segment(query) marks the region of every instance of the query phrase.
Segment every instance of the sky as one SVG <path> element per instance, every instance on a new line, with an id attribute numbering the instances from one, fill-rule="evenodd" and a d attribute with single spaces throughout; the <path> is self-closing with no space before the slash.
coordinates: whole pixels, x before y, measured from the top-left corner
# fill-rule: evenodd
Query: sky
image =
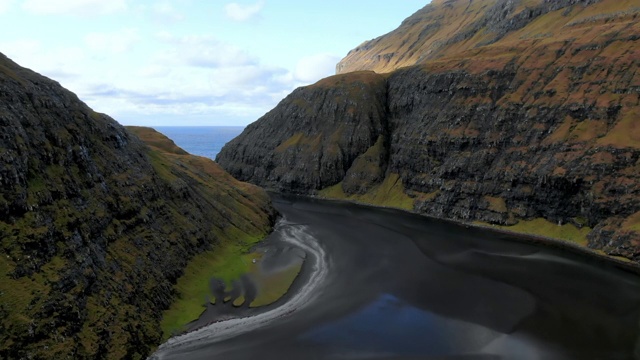
<path id="1" fill-rule="evenodd" d="M 270 110 L 296 87 L 307 85 L 334 74 L 336 63 L 351 50 L 363 42 L 384 34 L 398 27 L 403 20 L 427 4 L 429 0 L 369 1 L 361 0 L 235 0 L 0 0 L 0 52 L 21 65 L 56 80 L 95 110 L 108 114 L 125 125 L 166 126 L 208 125 L 212 126 L 231 125 L 243 126 L 256 120 Z"/>

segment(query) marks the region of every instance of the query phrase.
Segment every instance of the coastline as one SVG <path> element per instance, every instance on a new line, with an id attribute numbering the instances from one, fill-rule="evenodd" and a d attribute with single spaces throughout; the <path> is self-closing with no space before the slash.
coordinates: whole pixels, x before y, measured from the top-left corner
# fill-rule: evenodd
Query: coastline
<path id="1" fill-rule="evenodd" d="M 383 354 L 442 355 L 472 354 L 482 356 L 499 354 L 505 358 L 516 358 L 523 353 L 533 354 L 540 358 L 574 359 L 620 351 L 622 355 L 636 339 L 626 335 L 601 339 L 601 331 L 630 335 L 636 333 L 639 293 L 637 275 L 614 266 L 539 244 L 537 239 L 434 218 L 395 209 L 316 199 L 306 196 L 274 194 L 274 203 L 285 217 L 276 229 L 291 238 L 314 238 L 324 251 L 326 279 L 319 282 L 298 278 L 299 289 L 291 288 L 281 306 L 256 316 L 218 322 L 162 345 L 152 359 L 197 359 L 224 358 L 230 360 L 256 358 L 279 360 L 285 358 L 336 359 L 348 354 L 367 360 Z M 438 336 L 425 338 L 422 333 L 437 331 Z M 635 309 L 633 313 L 619 313 L 621 308 Z M 308 269 L 314 274 L 321 272 L 317 265 Z M 442 348 L 445 343 L 457 344 L 450 348 Z"/>
<path id="2" fill-rule="evenodd" d="M 184 349 L 205 339 L 210 343 L 216 343 L 259 328 L 277 319 L 282 318 L 310 304 L 314 293 L 324 281 L 328 273 L 328 257 L 324 250 L 310 234 L 306 233 L 304 225 L 290 223 L 284 218 L 280 218 L 274 227 L 273 234 L 280 233 L 284 235 L 281 240 L 301 249 L 306 253 L 306 258 L 300 271 L 285 294 L 274 303 L 261 307 L 252 309 L 251 313 L 245 316 L 227 318 L 214 321 L 176 336 L 171 337 L 158 347 L 148 359 L 153 360 L 160 360 L 164 358 L 162 352 L 167 350 Z"/>
<path id="3" fill-rule="evenodd" d="M 459 226 L 487 230 L 499 234 L 511 236 L 513 241 L 517 241 L 521 243 L 526 243 L 558 249 L 587 257 L 592 260 L 600 261 L 620 268 L 627 271 L 640 275 L 640 263 L 636 263 L 629 259 L 623 260 L 616 257 L 599 252 L 596 250 L 566 240 L 527 233 L 523 233 L 510 230 L 503 228 L 494 227 L 489 224 L 481 224 L 470 222 L 461 221 L 424 214 L 415 211 L 397 207 L 371 204 L 348 199 L 331 198 L 314 195 L 290 194 L 278 192 L 270 189 L 265 189 L 269 195 L 276 194 L 283 196 L 298 196 L 304 198 L 314 199 L 338 203 L 346 203 L 375 208 L 388 209 L 430 219 L 444 222 Z"/>
<path id="4" fill-rule="evenodd" d="M 583 257 L 586 261 L 595 261 L 612 266 L 636 274 L 640 274 L 640 264 L 635 263 L 631 260 L 623 260 L 600 252 L 567 240 L 527 233 L 523 233 L 487 224 L 482 224 L 455 220 L 424 214 L 409 209 L 367 203 L 350 199 L 330 198 L 319 196 L 285 193 L 267 189 L 269 196 L 283 198 L 292 197 L 313 200 L 319 200 L 339 204 L 353 204 L 364 207 L 372 208 L 387 209 L 403 213 L 412 216 L 434 220 L 460 227 L 479 229 L 500 235 L 507 235 L 510 241 L 549 248 L 567 252 Z M 211 304 L 202 313 L 200 317 L 187 325 L 187 330 L 175 336 L 170 337 L 164 344 L 171 343 L 173 339 L 198 332 L 211 326 L 215 326 L 232 321 L 246 320 L 274 311 L 290 302 L 307 284 L 308 279 L 313 272 L 306 259 L 298 274 L 294 279 L 287 291 L 276 301 L 264 306 L 252 308 L 243 306 L 235 307 L 229 313 L 219 313 L 204 317 L 205 313 L 210 309 Z M 292 225 L 286 223 L 286 219 L 281 218 L 277 222 L 278 226 Z M 274 231 L 256 244 L 257 247 L 277 230 L 274 226 Z M 231 302 L 223 305 L 231 307 Z M 289 313 L 294 311 L 297 309 L 290 309 Z"/>

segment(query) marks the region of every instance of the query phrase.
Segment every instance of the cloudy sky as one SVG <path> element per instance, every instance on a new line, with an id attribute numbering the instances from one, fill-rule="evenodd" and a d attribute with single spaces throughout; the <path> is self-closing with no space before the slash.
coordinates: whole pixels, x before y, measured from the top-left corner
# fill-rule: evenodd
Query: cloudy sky
<path id="1" fill-rule="evenodd" d="M 58 81 L 97 111 L 107 113 L 126 125 L 246 125 L 263 115 L 296 87 L 306 85 L 333 74 L 337 61 L 362 42 L 393 30 L 407 17 L 427 4 L 428 0 L 369 1 L 361 0 L 107 0 L 0 0 L 0 52 L 22 65 Z"/>

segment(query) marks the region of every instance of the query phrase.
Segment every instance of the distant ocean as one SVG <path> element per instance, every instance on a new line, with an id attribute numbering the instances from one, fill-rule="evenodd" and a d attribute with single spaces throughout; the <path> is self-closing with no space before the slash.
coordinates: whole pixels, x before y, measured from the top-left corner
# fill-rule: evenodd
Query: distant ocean
<path id="1" fill-rule="evenodd" d="M 226 143 L 240 134 L 244 129 L 244 127 L 221 126 L 190 126 L 186 127 L 170 126 L 159 126 L 153 128 L 171 139 L 181 148 L 192 154 L 206 157 L 214 159 Z"/>

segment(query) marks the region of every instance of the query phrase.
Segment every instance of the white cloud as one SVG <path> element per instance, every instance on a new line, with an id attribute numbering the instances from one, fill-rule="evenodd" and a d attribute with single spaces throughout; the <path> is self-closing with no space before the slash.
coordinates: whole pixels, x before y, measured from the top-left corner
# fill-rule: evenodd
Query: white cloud
<path id="1" fill-rule="evenodd" d="M 127 0 L 111 0 L 107 1 L 101 0 L 26 0 L 23 4 L 23 9 L 29 12 L 40 14 L 61 14 L 82 16 L 114 13 L 127 9 Z"/>
<path id="2" fill-rule="evenodd" d="M 225 12 L 226 16 L 232 20 L 241 22 L 249 20 L 255 17 L 263 9 L 265 2 L 261 0 L 254 4 L 246 5 L 235 3 L 230 3 L 225 6 Z"/>
<path id="3" fill-rule="evenodd" d="M 89 49 L 100 52 L 106 52 L 118 54 L 130 50 L 133 46 L 135 44 L 141 40 L 140 36 L 138 34 L 137 30 L 133 29 L 123 29 L 119 31 L 108 33 L 90 33 L 86 35 L 84 40 Z"/>
<path id="4" fill-rule="evenodd" d="M 245 51 L 234 45 L 220 41 L 211 36 L 193 36 L 175 37 L 166 32 L 158 33 L 156 38 L 172 47 L 163 55 L 164 59 L 172 62 L 175 64 L 182 64 L 191 66 L 208 68 L 231 67 L 253 64 L 258 61 Z"/>
<path id="5" fill-rule="evenodd" d="M 85 35 L 79 46 L 53 46 L 46 42 L 26 39 L 0 42 L 0 49 L 21 65 L 30 68 L 58 81 L 76 94 L 96 111 L 107 113 L 123 123 L 134 124 L 144 121 L 151 125 L 159 119 L 180 119 L 184 122 L 205 124 L 209 121 L 214 122 L 245 124 L 256 119 L 274 106 L 296 86 L 302 85 L 292 71 L 280 67 L 263 65 L 259 59 L 242 48 L 209 35 L 177 36 L 166 30 L 146 38 L 144 31 L 132 29 L 122 29 L 114 32 L 97 32 Z M 141 52 L 136 46 L 136 40 L 146 46 L 154 42 L 153 53 Z"/>
<path id="6" fill-rule="evenodd" d="M 171 67 L 166 66 L 154 64 L 152 65 L 146 65 L 138 70 L 137 75 L 141 77 L 150 78 L 160 78 L 168 76 L 171 72 Z"/>
<path id="7" fill-rule="evenodd" d="M 17 63 L 21 66 L 28 68 L 67 85 L 76 79 L 80 78 L 82 73 L 87 70 L 85 66 L 87 58 L 85 51 L 78 47 L 63 47 L 52 49 L 46 49 L 40 41 L 29 39 L 22 39 L 9 42 L 0 42 L 0 47 L 5 55 Z"/>
<path id="8" fill-rule="evenodd" d="M 105 112 L 128 123 L 133 123 L 143 118 L 151 120 L 153 116 L 178 115 L 182 120 L 197 117 L 203 121 L 207 118 L 246 123 L 256 119 L 273 106 L 297 84 L 291 73 L 282 68 L 265 66 L 255 57 L 239 47 L 206 35 L 176 36 L 167 31 L 156 33 L 154 38 L 144 40 L 160 43 L 155 53 L 146 54 L 142 61 L 133 65 L 127 57 L 127 52 L 107 57 L 90 57 L 91 61 L 102 61 L 92 66 L 91 72 L 101 74 L 93 77 L 77 78 L 71 87 L 81 98 L 98 111 Z M 100 49 L 109 49 L 115 36 L 93 36 L 88 39 L 96 38 L 108 40 L 93 42 L 104 44 Z"/>
<path id="9" fill-rule="evenodd" d="M 164 23 L 169 22 L 176 22 L 183 21 L 186 17 L 174 8 L 172 4 L 167 1 L 162 1 L 153 5 L 152 9 L 154 13 L 157 17 L 157 19 Z"/>
<path id="10" fill-rule="evenodd" d="M 340 58 L 341 57 L 325 53 L 321 53 L 301 58 L 297 64 L 294 73 L 295 78 L 300 81 L 308 83 L 312 83 L 331 75 L 335 74 L 335 67 Z"/>
<path id="11" fill-rule="evenodd" d="M 2 14 L 6 12 L 12 7 L 14 0 L 0 0 L 0 14 Z"/>
<path id="12" fill-rule="evenodd" d="M 21 40 L 16 40 L 8 42 L 1 42 L 0 45 L 3 53 L 14 61 L 18 63 L 22 66 L 26 66 L 22 62 L 34 56 L 41 49 L 41 45 L 40 41 L 35 40 L 31 39 L 23 39 Z"/>

